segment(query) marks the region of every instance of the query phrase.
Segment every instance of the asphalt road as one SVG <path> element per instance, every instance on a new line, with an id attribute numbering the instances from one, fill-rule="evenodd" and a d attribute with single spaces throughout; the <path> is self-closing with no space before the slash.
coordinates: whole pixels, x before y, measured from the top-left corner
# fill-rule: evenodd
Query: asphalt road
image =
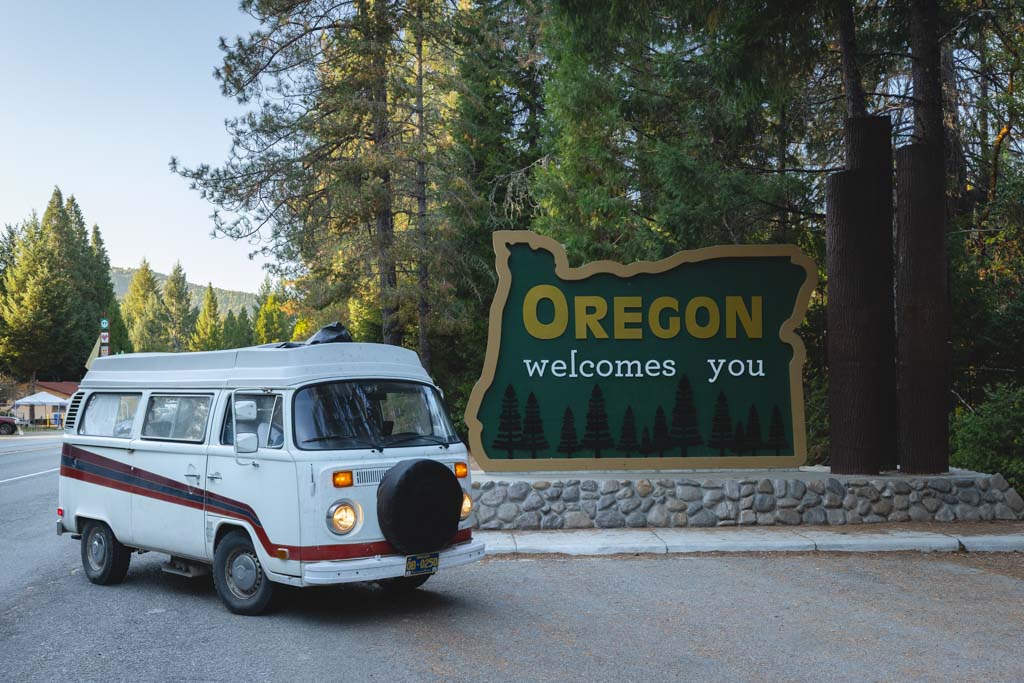
<path id="1" fill-rule="evenodd" d="M 157 554 L 135 555 L 126 583 L 115 587 L 92 586 L 81 574 L 77 542 L 53 534 L 57 473 L 7 480 L 57 467 L 57 444 L 27 438 L 0 440 L 0 626 L 0 661 L 5 681 L 207 680 L 245 678 L 249 680 L 496 681 L 518 680 L 733 681 L 951 680 L 1018 681 L 1024 678 L 1024 557 L 1003 555 L 773 555 L 490 560 L 433 577 L 420 592 L 399 600 L 366 586 L 313 590 L 289 590 L 275 614 L 254 618 L 232 616 L 221 605 L 208 578 L 192 580 L 160 573 Z"/>

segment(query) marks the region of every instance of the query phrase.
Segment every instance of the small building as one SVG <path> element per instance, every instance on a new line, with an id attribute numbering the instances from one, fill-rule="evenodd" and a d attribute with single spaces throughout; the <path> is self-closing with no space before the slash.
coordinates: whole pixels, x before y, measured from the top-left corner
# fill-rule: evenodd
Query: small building
<path id="1" fill-rule="evenodd" d="M 35 393 L 30 392 L 33 385 L 26 383 L 19 385 L 17 394 L 18 398 L 8 410 L 12 415 L 31 423 L 60 426 L 69 399 L 78 389 L 78 382 L 69 382 L 38 381 L 34 383 Z"/>

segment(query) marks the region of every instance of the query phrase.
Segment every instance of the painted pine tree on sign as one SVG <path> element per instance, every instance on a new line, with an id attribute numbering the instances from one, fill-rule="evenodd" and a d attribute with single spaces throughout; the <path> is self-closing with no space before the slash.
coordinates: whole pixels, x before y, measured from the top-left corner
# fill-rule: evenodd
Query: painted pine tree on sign
<path id="1" fill-rule="evenodd" d="M 652 437 L 652 447 L 654 452 L 660 457 L 665 457 L 665 453 L 673 444 L 667 424 L 666 416 L 663 408 L 659 405 L 655 414 Z"/>
<path id="2" fill-rule="evenodd" d="M 715 405 L 711 428 L 711 435 L 707 446 L 719 450 L 719 456 L 724 456 L 726 449 L 730 447 L 734 437 L 728 402 L 724 392 L 720 392 Z"/>
<path id="3" fill-rule="evenodd" d="M 566 407 L 563 416 L 562 424 L 559 443 L 557 447 L 557 452 L 562 453 L 571 458 L 580 448 L 575 425 L 574 415 L 570 407 Z"/>
<path id="4" fill-rule="evenodd" d="M 640 445 L 637 440 L 635 420 L 633 410 L 631 406 L 627 406 L 623 419 L 620 435 L 619 443 L 617 449 L 625 454 L 626 457 L 631 457 L 633 453 L 637 452 Z"/>
<path id="5" fill-rule="evenodd" d="M 581 444 L 583 448 L 593 450 L 595 458 L 601 458 L 601 451 L 614 447 L 614 441 L 610 432 L 604 397 L 599 385 L 595 385 L 588 404 L 588 411 L 586 417 L 586 430 Z"/>
<path id="6" fill-rule="evenodd" d="M 548 442 L 545 437 L 539 404 L 534 393 L 532 391 L 526 400 L 522 430 L 522 448 L 530 453 L 531 458 L 536 459 L 538 451 L 542 451 L 548 448 Z"/>
<path id="7" fill-rule="evenodd" d="M 782 449 L 788 445 L 786 440 L 781 411 L 776 404 L 773 409 L 769 432 L 768 439 L 765 445 L 769 448 L 774 450 L 776 455 L 779 455 Z"/>
<path id="8" fill-rule="evenodd" d="M 748 412 L 745 437 L 747 447 L 754 456 L 758 455 L 758 450 L 763 447 L 762 436 L 759 414 L 755 405 L 752 404 Z"/>
<path id="9" fill-rule="evenodd" d="M 510 383 L 503 394 L 498 433 L 492 445 L 497 450 L 506 451 L 510 459 L 514 457 L 514 452 L 522 446 L 522 428 L 517 396 L 514 388 Z"/>
<path id="10" fill-rule="evenodd" d="M 681 456 L 687 457 L 689 447 L 702 445 L 703 441 L 699 432 L 692 388 L 687 376 L 683 375 L 678 382 L 672 416 L 672 425 L 670 435 L 674 445 L 679 446 Z"/>

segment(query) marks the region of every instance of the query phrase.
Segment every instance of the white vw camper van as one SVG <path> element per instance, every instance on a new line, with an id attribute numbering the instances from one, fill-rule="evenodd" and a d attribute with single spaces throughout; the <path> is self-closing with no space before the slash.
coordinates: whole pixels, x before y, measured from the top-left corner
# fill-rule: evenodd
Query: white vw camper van
<path id="1" fill-rule="evenodd" d="M 158 551 L 171 556 L 164 570 L 191 576 L 212 572 L 217 592 L 231 611 L 253 615 L 266 609 L 276 584 L 308 586 L 372 580 L 391 590 L 415 589 L 435 572 L 483 558 L 484 548 L 465 523 L 470 511 L 468 454 L 444 409 L 441 394 L 412 351 L 392 346 L 351 342 L 340 324 L 323 329 L 308 342 L 199 353 L 122 355 L 96 359 L 69 405 L 60 471 L 57 531 L 80 539 L 84 572 L 93 583 L 110 584 L 123 580 L 133 551 Z"/>

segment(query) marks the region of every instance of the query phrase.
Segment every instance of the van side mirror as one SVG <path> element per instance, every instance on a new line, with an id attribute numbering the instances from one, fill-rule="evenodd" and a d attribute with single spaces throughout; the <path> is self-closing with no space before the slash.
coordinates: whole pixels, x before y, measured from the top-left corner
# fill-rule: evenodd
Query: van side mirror
<path id="1" fill-rule="evenodd" d="M 236 452 L 246 454 L 256 452 L 258 447 L 258 434 L 249 432 L 251 433 L 241 433 L 236 436 Z"/>
<path id="2" fill-rule="evenodd" d="M 255 400 L 238 400 L 234 402 L 235 419 L 238 421 L 256 421 L 258 416 L 257 404 Z"/>

